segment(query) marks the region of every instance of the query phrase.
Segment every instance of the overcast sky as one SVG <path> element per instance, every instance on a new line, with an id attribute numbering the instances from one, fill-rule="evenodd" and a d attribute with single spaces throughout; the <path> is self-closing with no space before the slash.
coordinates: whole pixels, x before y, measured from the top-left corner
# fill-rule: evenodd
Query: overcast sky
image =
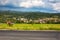
<path id="1" fill-rule="evenodd" d="M 36 11 L 49 12 L 60 12 L 60 0 L 0 0 L 0 10 L 9 10 L 22 11 Z"/>

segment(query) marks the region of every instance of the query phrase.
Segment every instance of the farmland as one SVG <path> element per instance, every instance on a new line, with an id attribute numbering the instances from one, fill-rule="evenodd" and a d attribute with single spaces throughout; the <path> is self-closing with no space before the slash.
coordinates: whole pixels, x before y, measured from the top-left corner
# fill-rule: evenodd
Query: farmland
<path id="1" fill-rule="evenodd" d="M 2 24 L 4 23 L 0 24 L 0 30 L 60 30 L 60 24 L 14 24 L 11 26 L 10 26 L 6 24 Z"/>

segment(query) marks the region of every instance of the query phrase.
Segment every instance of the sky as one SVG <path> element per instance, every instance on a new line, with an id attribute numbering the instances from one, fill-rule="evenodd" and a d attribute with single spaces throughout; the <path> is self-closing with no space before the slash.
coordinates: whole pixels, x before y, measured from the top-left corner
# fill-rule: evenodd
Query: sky
<path id="1" fill-rule="evenodd" d="M 0 0 L 0 10 L 5 10 L 18 11 L 26 11 L 24 12 L 29 11 L 34 11 L 37 12 L 35 11 L 42 12 L 49 12 L 56 13 L 60 13 L 60 0 Z"/>

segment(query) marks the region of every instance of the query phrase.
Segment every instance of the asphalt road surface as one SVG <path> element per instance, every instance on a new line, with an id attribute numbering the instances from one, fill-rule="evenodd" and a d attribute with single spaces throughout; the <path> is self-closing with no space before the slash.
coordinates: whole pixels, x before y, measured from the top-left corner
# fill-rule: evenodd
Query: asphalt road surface
<path id="1" fill-rule="evenodd" d="M 0 40 L 60 40 L 60 32 L 56 31 L 0 31 Z"/>

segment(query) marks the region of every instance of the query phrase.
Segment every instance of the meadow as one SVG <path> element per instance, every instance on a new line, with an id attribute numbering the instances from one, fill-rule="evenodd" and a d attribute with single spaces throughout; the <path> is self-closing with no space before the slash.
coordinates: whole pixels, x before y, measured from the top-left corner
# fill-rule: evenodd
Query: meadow
<path id="1" fill-rule="evenodd" d="M 9 24 L 2 24 L 4 23 L 0 24 L 0 30 L 60 30 L 60 24 L 14 24 L 11 26 L 7 25 Z"/>

